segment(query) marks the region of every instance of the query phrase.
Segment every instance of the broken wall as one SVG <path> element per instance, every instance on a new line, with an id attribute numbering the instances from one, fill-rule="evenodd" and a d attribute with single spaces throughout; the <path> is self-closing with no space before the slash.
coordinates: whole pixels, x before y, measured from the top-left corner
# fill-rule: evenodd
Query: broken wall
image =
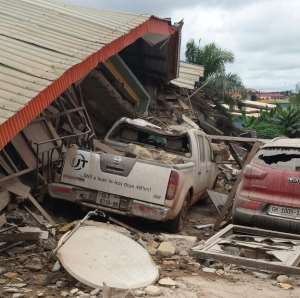
<path id="1" fill-rule="evenodd" d="M 84 96 L 84 100 L 89 114 L 95 130 L 97 136 L 103 137 L 113 124 L 122 117 L 134 117 L 134 106 L 130 102 L 126 101 L 107 79 L 104 75 L 100 70 L 94 70 L 88 75 L 82 83 L 82 91 Z"/>

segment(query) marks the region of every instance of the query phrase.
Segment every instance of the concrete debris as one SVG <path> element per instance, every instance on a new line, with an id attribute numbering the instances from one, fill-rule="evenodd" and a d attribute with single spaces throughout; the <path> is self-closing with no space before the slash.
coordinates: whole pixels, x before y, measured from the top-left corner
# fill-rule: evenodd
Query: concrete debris
<path id="1" fill-rule="evenodd" d="M 162 293 L 162 291 L 160 287 L 152 285 L 148 286 L 145 289 L 145 293 L 151 297 L 156 297 L 161 295 Z"/>
<path id="2" fill-rule="evenodd" d="M 17 278 L 18 277 L 18 273 L 16 272 L 7 272 L 2 275 L 7 278 L 12 280 Z"/>
<path id="3" fill-rule="evenodd" d="M 139 290 L 135 290 L 134 293 L 134 295 L 137 297 L 144 297 L 146 294 L 147 293 L 143 290 L 137 289 Z"/>
<path id="4" fill-rule="evenodd" d="M 58 272 L 61 268 L 60 262 L 58 261 L 56 261 L 53 266 L 51 270 L 53 272 Z"/>
<path id="5" fill-rule="evenodd" d="M 284 275 L 278 275 L 276 279 L 278 283 L 283 283 L 285 284 L 290 282 L 290 280 L 288 276 Z"/>
<path id="6" fill-rule="evenodd" d="M 194 227 L 198 230 L 209 229 L 213 229 L 214 225 L 215 224 L 207 224 L 203 225 L 197 225 Z"/>
<path id="7" fill-rule="evenodd" d="M 172 242 L 164 241 L 166 242 L 162 242 L 157 249 L 157 253 L 159 256 L 166 257 L 170 257 L 174 255 L 176 251 L 176 248 Z"/>
<path id="8" fill-rule="evenodd" d="M 162 286 L 175 287 L 177 286 L 177 283 L 172 279 L 168 277 L 164 278 L 163 278 L 158 281 L 158 284 Z"/>
<path id="9" fill-rule="evenodd" d="M 203 272 L 210 273 L 216 273 L 217 269 L 214 268 L 204 267 L 202 269 Z"/>
<path id="10" fill-rule="evenodd" d="M 25 297 L 25 294 L 21 293 L 14 293 L 12 296 L 12 298 L 20 298 Z"/>
<path id="11" fill-rule="evenodd" d="M 79 289 L 78 288 L 74 288 L 70 290 L 70 293 L 72 296 L 78 293 L 79 291 Z"/>
<path id="12" fill-rule="evenodd" d="M 95 288 L 97 289 L 93 289 L 90 293 L 90 295 L 95 296 L 96 296 L 103 290 L 100 288 Z"/>
<path id="13" fill-rule="evenodd" d="M 35 257 L 31 259 L 28 261 L 29 262 L 25 264 L 25 268 L 30 270 L 33 271 L 39 271 L 43 269 L 43 266 L 40 258 Z"/>
<path id="14" fill-rule="evenodd" d="M 161 235 L 165 241 L 173 243 L 176 249 L 176 252 L 181 252 L 185 251 L 187 252 L 195 245 L 197 241 L 197 237 L 193 236 L 180 235 L 172 234 L 161 234 Z"/>
<path id="15" fill-rule="evenodd" d="M 0 275 L 1 275 L 7 272 L 7 269 L 5 267 L 1 267 L 0 265 Z"/>
<path id="16" fill-rule="evenodd" d="M 183 159 L 179 158 L 178 155 L 168 153 L 163 150 L 151 149 L 146 148 L 142 146 L 133 144 L 129 144 L 127 147 L 126 152 L 135 156 L 139 159 L 148 160 L 156 160 L 161 162 L 165 164 L 171 164 L 169 165 L 183 163 Z"/>
<path id="17" fill-rule="evenodd" d="M 277 285 L 280 289 L 281 288 L 285 290 L 288 290 L 293 289 L 293 285 L 286 283 L 278 283 L 280 282 L 276 283 L 276 287 Z"/>
<path id="18" fill-rule="evenodd" d="M 258 272 L 254 271 L 251 273 L 257 278 L 265 280 L 266 279 L 270 279 L 272 278 L 272 274 L 262 272 Z"/>

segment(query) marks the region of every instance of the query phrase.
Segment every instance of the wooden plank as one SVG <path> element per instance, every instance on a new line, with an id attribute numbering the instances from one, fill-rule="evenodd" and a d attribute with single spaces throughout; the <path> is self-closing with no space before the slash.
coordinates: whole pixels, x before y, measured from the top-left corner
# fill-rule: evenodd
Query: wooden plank
<path id="1" fill-rule="evenodd" d="M 288 266 L 283 265 L 265 261 L 246 258 L 240 257 L 238 256 L 226 255 L 219 253 L 210 252 L 204 251 L 194 251 L 194 255 L 195 255 L 200 258 L 209 259 L 214 259 L 223 262 L 231 264 L 235 264 L 239 266 L 243 266 L 257 270 L 271 271 L 276 273 L 289 275 L 294 274 L 300 275 L 300 267 Z"/>
<path id="2" fill-rule="evenodd" d="M 5 247 L 0 247 L 0 253 L 1 253 L 10 249 L 19 245 L 23 244 L 23 242 L 21 241 L 17 242 L 15 242 L 11 244 L 7 245 L 3 246 Z"/>
<path id="3" fill-rule="evenodd" d="M 1 186 L 2 188 L 7 190 L 7 191 L 12 193 L 18 196 L 25 198 L 27 198 L 30 193 L 31 189 L 30 187 L 24 184 L 19 180 L 16 178 L 15 178 L 8 181 L 2 183 Z"/>
<path id="4" fill-rule="evenodd" d="M 243 167 L 243 162 L 241 158 L 239 156 L 237 152 L 233 146 L 230 142 L 226 141 L 226 143 L 228 146 L 230 152 L 233 157 L 239 166 L 241 170 Z"/>
<path id="5" fill-rule="evenodd" d="M 300 240 L 300 235 L 283 232 L 276 231 L 264 229 L 254 227 L 235 225 L 230 225 L 233 229 L 233 233 L 249 234 L 249 235 L 265 237 L 281 238 L 295 240 Z"/>
<path id="6" fill-rule="evenodd" d="M 27 198 L 31 201 L 31 202 L 39 211 L 48 221 L 51 225 L 55 225 L 56 224 L 54 220 L 52 218 L 38 202 L 30 193 Z"/>
<path id="7" fill-rule="evenodd" d="M 227 194 L 222 193 L 210 190 L 207 191 L 208 195 L 209 199 L 210 199 L 217 211 L 220 216 L 222 215 L 221 211 L 225 204 L 227 200 Z"/>
<path id="8" fill-rule="evenodd" d="M 10 196 L 8 192 L 8 191 L 3 190 L 5 191 L 0 191 L 0 212 L 5 209 L 8 204 L 9 204 L 10 200 Z"/>
<path id="9" fill-rule="evenodd" d="M 234 184 L 229 194 L 226 202 L 222 210 L 221 214 L 219 218 L 217 218 L 215 225 L 215 229 L 219 228 L 221 223 L 225 220 L 231 210 L 232 210 L 233 204 L 237 189 L 241 181 L 242 177 L 242 172 L 241 172 Z M 260 148 L 261 144 L 260 142 L 256 142 L 253 146 L 251 150 L 248 154 L 246 159 L 243 165 L 243 170 L 247 164 L 251 162 L 252 159 Z"/>
<path id="10" fill-rule="evenodd" d="M 11 142 L 13 146 L 22 158 L 28 168 L 35 168 L 36 166 L 36 157 L 32 148 L 27 142 L 22 133 L 20 133 L 15 136 Z"/>
<path id="11" fill-rule="evenodd" d="M 214 250 L 214 246 L 218 244 L 221 240 L 225 240 L 230 235 L 236 235 L 240 234 L 247 235 L 252 235 L 258 237 L 275 238 L 289 241 L 296 240 L 300 240 L 300 235 L 268 230 L 230 224 L 226 227 L 214 235 L 206 241 L 204 246 L 193 247 L 192 252 L 193 256 L 198 257 L 218 260 L 223 262 L 256 269 L 276 272 L 282 274 L 300 274 L 300 267 L 295 267 L 299 264 L 300 258 L 300 249 L 291 252 L 287 247 L 286 253 L 289 254 L 288 261 L 280 263 L 274 263 L 270 261 L 259 260 L 243 257 L 230 255 Z"/>
<path id="12" fill-rule="evenodd" d="M 0 228 L 7 223 L 5 214 L 1 214 L 3 215 L 0 215 Z"/>
<path id="13" fill-rule="evenodd" d="M 36 232 L 27 232 L 25 233 L 14 233 L 4 234 L 0 234 L 0 242 L 12 243 L 20 241 L 36 241 L 39 239 L 40 233 Z"/>
<path id="14" fill-rule="evenodd" d="M 18 179 L 14 179 L 6 182 L 1 185 L 2 188 L 6 189 L 6 190 L 15 194 L 31 201 L 31 202 L 47 220 L 51 225 L 55 225 L 55 222 L 51 217 L 45 210 L 38 202 L 30 193 L 31 189 L 30 187 L 24 184 L 19 180 Z"/>
<path id="15" fill-rule="evenodd" d="M 208 138 L 211 140 L 227 141 L 232 142 L 250 143 L 255 143 L 257 142 L 262 143 L 266 143 L 270 141 L 269 139 L 261 139 L 255 138 L 237 137 L 230 136 L 214 135 L 208 135 Z"/>

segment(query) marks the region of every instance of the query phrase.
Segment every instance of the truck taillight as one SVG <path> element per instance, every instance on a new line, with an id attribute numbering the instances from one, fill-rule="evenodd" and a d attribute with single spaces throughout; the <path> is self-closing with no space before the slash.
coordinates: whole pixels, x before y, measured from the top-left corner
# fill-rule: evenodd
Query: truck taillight
<path id="1" fill-rule="evenodd" d="M 244 177 L 249 178 L 258 179 L 262 179 L 266 177 L 267 176 L 267 172 L 257 167 L 251 165 L 247 165 L 245 168 L 243 173 Z"/>
<path id="2" fill-rule="evenodd" d="M 167 200 L 173 200 L 175 197 L 179 182 L 179 174 L 175 171 L 171 171 L 171 172 L 170 176 L 167 190 L 166 197 Z"/>
<path id="3" fill-rule="evenodd" d="M 60 186 L 52 186 L 52 191 L 55 193 L 70 194 L 73 192 L 72 188 Z"/>
<path id="4" fill-rule="evenodd" d="M 240 199 L 237 203 L 237 207 L 245 209 L 256 210 L 261 210 L 265 204 L 263 202 L 250 200 L 248 199 Z"/>

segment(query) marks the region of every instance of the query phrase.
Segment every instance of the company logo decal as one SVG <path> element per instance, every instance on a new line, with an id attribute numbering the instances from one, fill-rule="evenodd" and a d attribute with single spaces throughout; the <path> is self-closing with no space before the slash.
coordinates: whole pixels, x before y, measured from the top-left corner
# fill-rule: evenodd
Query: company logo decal
<path id="1" fill-rule="evenodd" d="M 298 184 L 300 184 L 300 177 L 289 177 L 288 180 L 289 183 Z"/>
<path id="2" fill-rule="evenodd" d="M 83 169 L 88 162 L 85 158 L 83 154 L 76 154 L 71 160 L 70 164 L 73 169 L 78 170 L 79 170 Z"/>

